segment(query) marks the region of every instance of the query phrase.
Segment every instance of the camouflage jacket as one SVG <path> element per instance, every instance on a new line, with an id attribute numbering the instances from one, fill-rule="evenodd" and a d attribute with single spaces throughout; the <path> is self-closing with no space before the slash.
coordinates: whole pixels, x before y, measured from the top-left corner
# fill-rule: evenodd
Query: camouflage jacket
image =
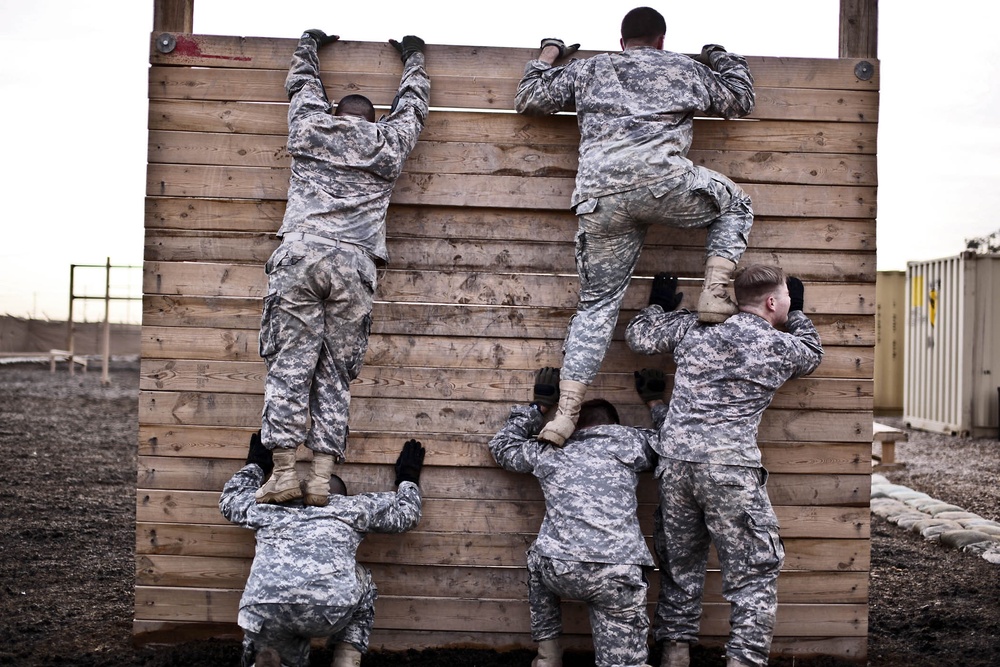
<path id="1" fill-rule="evenodd" d="M 754 107 L 753 79 L 744 57 L 721 51 L 712 52 L 710 68 L 685 55 L 644 46 L 619 52 L 602 54 L 554 67 L 538 59 L 528 62 L 515 98 L 515 109 L 520 113 L 538 115 L 576 109 L 580 134 L 579 163 L 572 204 L 665 181 L 691 167 L 686 157 L 693 137 L 693 119 L 696 114 L 733 118 L 748 115 Z"/>
<path id="2" fill-rule="evenodd" d="M 534 407 L 515 406 L 505 425 L 491 440 L 489 447 L 497 463 L 506 470 L 533 474 L 539 481 L 545 501 L 545 515 L 532 550 L 541 555 L 569 561 L 644 565 L 651 566 L 653 562 L 639 527 L 636 492 L 638 472 L 655 468 L 656 458 L 651 444 L 656 438 L 656 430 L 610 425 L 603 425 L 577 430 L 560 449 L 534 439 L 541 428 L 544 416 Z"/>
<path id="3" fill-rule="evenodd" d="M 421 516 L 421 494 L 418 486 L 410 482 L 401 483 L 396 492 L 366 493 L 352 496 L 332 495 L 326 507 L 283 504 L 257 504 L 253 495 L 263 482 L 263 472 L 257 464 L 250 464 L 237 471 L 226 484 L 219 501 L 220 511 L 227 520 L 256 532 L 256 552 L 241 600 L 241 608 L 252 604 L 275 603 L 350 606 L 356 603 L 360 595 L 355 570 L 357 549 L 367 533 L 402 533 L 416 526 Z"/>
<path id="4" fill-rule="evenodd" d="M 641 310 L 626 328 L 626 340 L 633 351 L 647 354 L 672 353 L 676 364 L 676 373 L 667 416 L 660 429 L 656 450 L 661 457 L 692 462 L 758 467 L 762 464 L 757 444 L 757 430 L 763 414 L 776 392 L 788 379 L 809 374 L 819 365 L 823 352 L 819 336 L 812 322 L 800 311 L 790 311 L 785 331 L 780 331 L 758 315 L 740 312 L 720 324 L 706 325 L 698 323 L 697 314 L 685 310 L 666 312 L 657 304 Z"/>
<path id="5" fill-rule="evenodd" d="M 286 211 L 278 234 L 300 232 L 347 241 L 362 246 L 380 263 L 387 262 L 385 217 L 394 185 L 409 154 L 416 144 L 428 113 L 430 81 L 424 68 L 424 55 L 418 51 L 406 60 L 396 100 L 390 113 L 373 123 L 351 116 L 334 116 L 319 75 L 319 60 L 313 39 L 301 39 L 294 53 L 285 84 L 290 103 L 288 114 L 288 150 L 292 158 Z"/>

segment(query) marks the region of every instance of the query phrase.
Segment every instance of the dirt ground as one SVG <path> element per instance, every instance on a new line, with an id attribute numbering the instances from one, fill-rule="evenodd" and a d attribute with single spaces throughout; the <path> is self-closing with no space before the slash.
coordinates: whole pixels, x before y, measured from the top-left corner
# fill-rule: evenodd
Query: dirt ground
<path id="1" fill-rule="evenodd" d="M 0 364 L 0 665 L 110 667 L 225 667 L 238 665 L 238 646 L 233 641 L 205 641 L 170 647 L 134 648 L 131 643 L 134 567 L 134 527 L 138 364 L 123 362 L 114 366 L 109 387 L 101 386 L 99 370 L 70 377 L 64 369 L 51 376 L 46 364 Z M 881 667 L 976 667 L 1000 664 L 1000 571 L 985 560 L 931 542 L 873 516 L 869 632 L 869 664 Z M 889 479 L 994 520 L 1000 518 L 1000 444 L 994 439 L 963 439 L 910 431 L 910 442 L 897 445 L 897 457 L 907 467 L 884 473 Z M 428 651 L 364 656 L 363 667 L 528 667 L 533 652 Z M 696 648 L 693 667 L 723 666 L 718 649 Z M 794 665 L 827 666 L 857 664 L 824 657 L 794 661 Z M 567 655 L 566 667 L 593 666 L 590 654 Z M 312 666 L 329 665 L 330 655 L 314 650 Z M 791 666 L 791 659 L 775 659 L 771 665 Z M 901 427 L 900 420 L 880 419 Z"/>

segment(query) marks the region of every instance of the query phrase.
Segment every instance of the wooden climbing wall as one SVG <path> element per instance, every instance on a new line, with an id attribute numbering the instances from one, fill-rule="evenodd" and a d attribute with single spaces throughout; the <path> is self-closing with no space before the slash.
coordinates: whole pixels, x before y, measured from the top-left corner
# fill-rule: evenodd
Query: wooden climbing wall
<path id="1" fill-rule="evenodd" d="M 568 207 L 575 172 L 578 135 L 573 114 L 531 119 L 511 112 L 517 81 L 535 49 L 427 46 L 433 111 L 396 187 L 387 219 L 391 265 L 381 276 L 368 355 L 353 389 L 349 462 L 338 471 L 354 492 L 392 489 L 392 464 L 404 440 L 416 436 L 427 447 L 423 520 L 406 536 L 370 536 L 358 552 L 379 585 L 374 650 L 469 645 L 500 648 L 530 645 L 524 557 L 545 509 L 535 479 L 498 470 L 485 446 L 515 403 L 528 403 L 535 368 L 560 364 L 562 338 L 577 299 L 573 244 L 576 222 Z M 283 81 L 296 40 L 172 34 L 173 50 L 160 52 L 155 31 L 150 40 L 149 129 L 136 535 L 135 638 L 142 643 L 240 634 L 234 619 L 254 549 L 252 532 L 227 524 L 216 507 L 222 484 L 243 464 L 249 434 L 260 427 L 264 366 L 256 351 L 266 259 L 276 245 L 289 175 Z M 780 582 L 774 652 L 862 657 L 866 654 L 874 343 L 877 61 L 866 80 L 859 59 L 749 58 L 757 89 L 757 110 L 745 121 L 697 120 L 691 159 L 731 176 L 751 194 L 757 218 L 743 262 L 775 262 L 806 283 L 806 309 L 821 333 L 827 356 L 813 376 L 787 383 L 762 419 L 760 442 L 788 556 Z M 633 391 L 632 370 L 655 364 L 672 373 L 670 358 L 635 356 L 622 342 L 622 328 L 647 300 L 650 276 L 666 268 L 684 276 L 685 306 L 693 306 L 702 273 L 705 233 L 654 228 L 650 233 L 620 319 L 618 333 L 591 393 L 617 403 L 626 423 L 649 424 L 648 414 Z M 321 51 L 324 83 L 332 100 L 356 91 L 387 107 L 395 92 L 402 66 L 391 46 L 342 41 Z M 714 559 L 707 586 L 702 641 L 721 644 L 728 631 L 728 611 Z M 589 647 L 589 624 L 580 604 L 566 603 L 567 645 Z M 649 534 L 657 488 L 648 474 L 641 484 L 641 523 Z"/>

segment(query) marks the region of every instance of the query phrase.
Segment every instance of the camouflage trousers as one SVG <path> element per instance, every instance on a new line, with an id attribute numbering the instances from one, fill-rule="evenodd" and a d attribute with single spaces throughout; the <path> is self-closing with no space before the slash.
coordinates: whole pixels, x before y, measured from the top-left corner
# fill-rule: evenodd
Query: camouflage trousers
<path id="1" fill-rule="evenodd" d="M 693 463 L 661 458 L 656 473 L 659 480 L 660 504 L 655 518 L 654 543 L 660 568 L 660 587 L 653 632 L 655 640 L 696 642 L 698 633 L 709 546 L 714 543 L 720 561 L 723 597 L 731 603 L 729 640 L 726 645 L 727 654 L 749 665 L 763 666 L 767 664 L 776 613 L 776 583 L 784 558 L 784 548 L 778 532 L 778 522 L 765 489 L 767 471 L 762 468 Z"/>
<path id="2" fill-rule="evenodd" d="M 646 663 L 649 621 L 646 605 L 648 584 L 641 565 L 576 562 L 546 557 L 529 550 L 528 555 L 528 590 L 532 640 L 538 642 L 558 638 L 562 632 L 562 625 L 560 604 L 562 597 L 587 603 L 593 637 L 596 667 L 640 667 Z"/>
<path id="3" fill-rule="evenodd" d="M 262 442 L 269 448 L 294 448 L 301 444 L 316 452 L 333 455 L 338 462 L 343 462 L 348 431 L 350 384 L 358 375 L 367 349 L 376 276 L 375 264 L 365 252 L 352 246 L 337 247 L 308 241 L 285 241 L 277 248 L 265 265 L 269 281 L 261 321 L 259 351 L 266 364 L 262 426 Z"/>
<path id="4" fill-rule="evenodd" d="M 349 643 L 364 654 L 367 650 L 374 621 L 374 605 L 377 598 L 377 588 L 368 569 L 358 564 L 356 569 L 362 595 L 356 605 L 349 607 L 302 604 L 253 604 L 240 609 L 238 621 L 244 633 L 241 667 L 251 667 L 258 650 L 268 647 L 278 650 L 284 667 L 308 667 L 311 639 L 327 637 L 329 646 L 339 643 Z"/>
<path id="5" fill-rule="evenodd" d="M 598 372 L 612 338 L 623 299 L 642 249 L 649 225 L 662 225 L 684 229 L 707 228 L 706 256 L 719 256 L 737 263 L 745 250 L 753 220 L 751 201 L 741 188 L 724 176 L 706 168 L 693 166 L 681 176 L 658 184 L 582 202 L 577 207 L 576 265 L 580 281 L 580 290 L 577 310 L 570 323 L 564 347 L 564 357 L 560 378 L 590 384 Z M 658 270 L 671 270 L 669 256 L 657 262 Z"/>

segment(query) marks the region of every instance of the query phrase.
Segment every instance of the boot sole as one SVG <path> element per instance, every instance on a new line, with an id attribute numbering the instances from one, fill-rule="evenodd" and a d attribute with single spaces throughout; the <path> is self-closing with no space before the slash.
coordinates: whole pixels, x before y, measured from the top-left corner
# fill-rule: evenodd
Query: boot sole
<path id="1" fill-rule="evenodd" d="M 329 497 L 325 495 L 306 493 L 303 498 L 304 504 L 310 506 L 318 506 L 320 507 L 328 505 Z"/>
<path id="2" fill-rule="evenodd" d="M 259 504 L 274 504 L 286 502 L 303 497 L 301 489 L 296 487 L 282 491 L 278 491 L 264 494 L 255 500 Z"/>

